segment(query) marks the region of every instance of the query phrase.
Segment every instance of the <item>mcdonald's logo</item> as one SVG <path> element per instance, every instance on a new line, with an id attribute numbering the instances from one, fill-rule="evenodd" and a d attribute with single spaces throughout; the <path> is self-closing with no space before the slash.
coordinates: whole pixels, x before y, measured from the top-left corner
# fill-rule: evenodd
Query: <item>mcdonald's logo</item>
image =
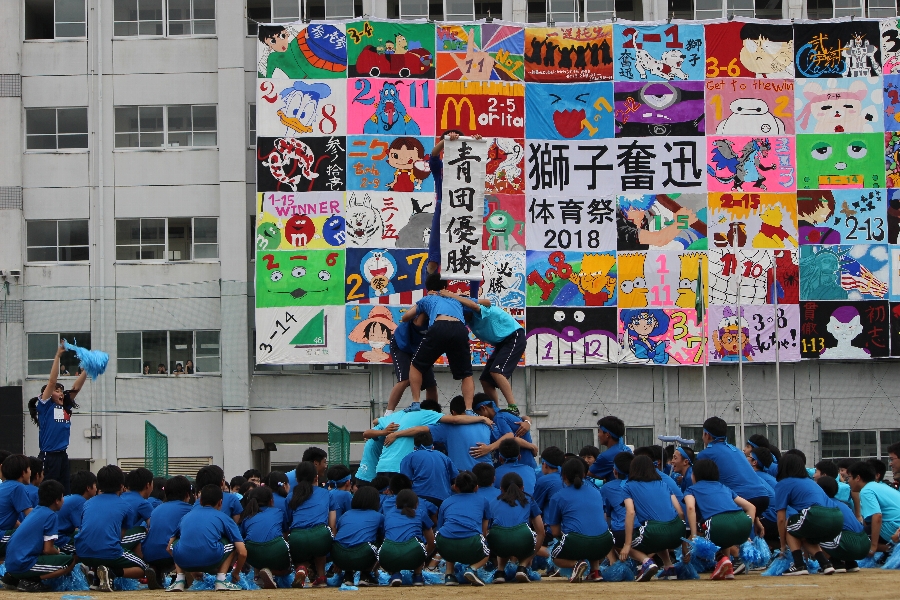
<path id="1" fill-rule="evenodd" d="M 462 121 L 462 109 L 464 104 L 467 104 L 469 109 L 469 121 L 468 130 L 474 130 L 476 126 L 476 118 L 474 108 L 469 98 L 465 97 L 458 101 L 455 97 L 450 97 L 446 99 L 443 109 L 441 120 L 441 129 L 444 130 L 448 129 L 448 111 L 451 101 L 454 105 L 456 121 L 454 125 L 460 128 Z"/>

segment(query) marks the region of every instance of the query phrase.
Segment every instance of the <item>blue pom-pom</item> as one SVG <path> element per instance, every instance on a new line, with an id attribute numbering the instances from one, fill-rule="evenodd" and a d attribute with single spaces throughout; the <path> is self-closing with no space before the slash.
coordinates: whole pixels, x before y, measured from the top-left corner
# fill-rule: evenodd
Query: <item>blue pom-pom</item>
<path id="1" fill-rule="evenodd" d="M 687 541 L 691 547 L 691 557 L 695 556 L 702 561 L 715 561 L 715 557 L 720 547 L 714 544 L 705 538 L 700 536 L 697 536 L 692 539 Z"/>
<path id="2" fill-rule="evenodd" d="M 116 591 L 135 591 L 141 589 L 142 587 L 138 580 L 129 578 L 119 577 L 113 579 L 113 589 Z"/>
<path id="3" fill-rule="evenodd" d="M 339 589 L 341 591 L 357 591 L 359 590 L 358 586 L 354 585 L 350 585 L 343 583 L 342 583 Z"/>
<path id="4" fill-rule="evenodd" d="M 546 569 L 549 565 L 549 561 L 548 557 L 539 556 L 535 556 L 532 562 L 531 567 L 536 570 Z"/>
<path id="5" fill-rule="evenodd" d="M 874 568 L 879 568 L 882 566 L 877 564 L 880 559 L 884 554 L 880 552 L 876 552 L 872 557 L 867 557 L 863 559 L 858 561 L 859 568 L 865 568 L 869 569 Z"/>
<path id="6" fill-rule="evenodd" d="M 90 350 L 71 344 L 65 340 L 64 345 L 67 350 L 73 351 L 80 362 L 80 365 L 91 379 L 94 380 L 105 372 L 109 359 L 109 355 L 105 352 L 94 350 Z"/>
<path id="7" fill-rule="evenodd" d="M 759 568 L 767 566 L 771 558 L 771 553 L 763 538 L 758 537 L 751 541 L 746 542 L 740 546 L 740 556 L 748 568 Z"/>
<path id="8" fill-rule="evenodd" d="M 89 591 L 89 584 L 86 579 L 84 573 L 80 567 L 76 566 L 69 575 L 54 578 L 43 581 L 52 592 Z"/>
<path id="9" fill-rule="evenodd" d="M 498 570 L 490 571 L 487 570 L 483 567 L 476 569 L 476 573 L 479 579 L 480 579 L 487 585 L 493 583 L 494 578 Z"/>
<path id="10" fill-rule="evenodd" d="M 526 571 L 529 581 L 541 581 L 541 575 L 529 567 L 526 567 Z"/>
<path id="11" fill-rule="evenodd" d="M 241 589 L 246 590 L 257 590 L 261 589 L 255 580 L 255 573 L 253 570 L 248 573 L 241 573 L 239 580 L 237 584 Z"/>
<path id="12" fill-rule="evenodd" d="M 687 563 L 679 562 L 674 565 L 678 580 L 696 580 L 700 578 L 699 574 L 691 562 Z"/>
<path id="13" fill-rule="evenodd" d="M 889 556 L 882 568 L 888 570 L 893 570 L 900 569 L 900 552 L 894 551 Z"/>
<path id="14" fill-rule="evenodd" d="M 189 589 L 192 591 L 215 591 L 215 576 L 210 574 L 203 574 L 203 578 L 200 580 L 195 580 L 192 584 Z"/>
<path id="15" fill-rule="evenodd" d="M 635 574 L 627 563 L 623 561 L 617 561 L 617 562 L 603 570 L 601 574 L 604 580 L 610 582 L 614 582 L 635 581 Z"/>
<path id="16" fill-rule="evenodd" d="M 815 574 L 819 572 L 820 568 L 819 562 L 808 557 L 805 561 L 807 568 L 808 574 Z"/>
<path id="17" fill-rule="evenodd" d="M 281 576 L 274 576 L 273 579 L 279 589 L 290 589 L 295 576 L 296 575 L 292 572 L 287 575 Z"/>
<path id="18" fill-rule="evenodd" d="M 426 585 L 444 585 L 444 574 L 439 572 L 423 571 L 423 577 Z"/>
<path id="19" fill-rule="evenodd" d="M 793 561 L 790 557 L 784 556 L 780 556 L 775 559 L 767 569 L 760 574 L 763 576 L 780 576 L 792 566 Z"/>

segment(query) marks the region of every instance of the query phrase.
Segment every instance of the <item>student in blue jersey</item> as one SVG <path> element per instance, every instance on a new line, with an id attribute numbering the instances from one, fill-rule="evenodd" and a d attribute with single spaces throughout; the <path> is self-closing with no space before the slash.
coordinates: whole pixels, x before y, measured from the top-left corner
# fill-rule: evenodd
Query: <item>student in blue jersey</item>
<path id="1" fill-rule="evenodd" d="M 75 549 L 80 562 L 94 569 L 96 578 L 95 583 L 101 591 L 112 592 L 112 582 L 115 577 L 138 578 L 146 577 L 150 589 L 161 589 L 156 576 L 140 556 L 140 542 L 134 545 L 128 536 L 135 530 L 127 530 L 126 526 L 134 517 L 133 508 L 119 496 L 124 490 L 124 474 L 118 466 L 108 465 L 99 469 L 97 475 L 99 494 L 85 503 L 82 512 L 81 526 L 75 537 Z"/>
<path id="2" fill-rule="evenodd" d="M 165 502 L 165 487 L 167 480 L 165 477 L 153 477 L 153 489 L 147 499 L 148 501 L 154 509 L 156 508 Z"/>
<path id="3" fill-rule="evenodd" d="M 409 407 L 393 414 L 389 417 L 392 421 L 398 424 L 399 428 L 385 437 L 384 446 L 377 467 L 378 474 L 385 474 L 391 476 L 399 472 L 402 459 L 413 451 L 415 446 L 413 441 L 416 431 L 406 431 L 416 427 L 432 425 L 437 423 L 456 424 L 484 423 L 488 425 L 493 424 L 489 418 L 472 414 L 450 415 L 442 415 L 441 406 L 436 401 L 426 400 L 420 404 L 415 403 Z"/>
<path id="4" fill-rule="evenodd" d="M 260 486 L 252 490 L 246 497 L 246 503 L 239 528 L 247 550 L 247 564 L 254 568 L 257 582 L 263 589 L 273 589 L 278 588 L 273 577 L 289 575 L 292 566 L 289 547 L 283 536 L 283 512 L 274 505 L 272 490 L 267 487 Z"/>
<path id="5" fill-rule="evenodd" d="M 562 465 L 565 461 L 565 454 L 562 450 L 555 446 L 548 446 L 541 454 L 541 477 L 537 479 L 534 489 L 533 498 L 543 514 L 547 510 L 550 500 L 555 493 L 562 489 L 563 485 L 561 475 L 561 469 Z"/>
<path id="6" fill-rule="evenodd" d="M 697 454 L 697 460 L 708 459 L 713 460 L 718 465 L 721 483 L 755 506 L 757 516 L 762 514 L 768 509 L 769 497 L 765 487 L 755 475 L 744 454 L 734 446 L 727 442 L 727 423 L 719 417 L 710 417 L 704 422 L 702 439 L 706 447 Z"/>
<path id="7" fill-rule="evenodd" d="M 520 462 L 533 469 L 538 468 L 535 458 L 539 452 L 538 448 L 534 445 L 530 432 L 531 424 L 528 417 L 521 417 L 506 410 L 500 410 L 496 403 L 485 394 L 481 393 L 475 395 L 475 413 L 493 421 L 495 426 L 492 435 L 492 444 L 485 446 L 480 444 L 470 450 L 473 456 L 478 457 L 498 450 L 500 442 L 505 438 L 514 438 L 521 447 L 521 453 Z"/>
<path id="8" fill-rule="evenodd" d="M 434 551 L 435 543 L 432 519 L 420 505 L 419 499 L 411 489 L 405 489 L 395 496 L 395 503 L 384 511 L 384 540 L 378 552 L 378 561 L 383 569 L 391 575 L 390 584 L 394 588 L 402 585 L 401 570 L 413 570 L 413 586 L 424 586 L 422 569 L 427 556 Z"/>
<path id="9" fill-rule="evenodd" d="M 767 472 L 773 458 L 770 450 L 761 446 L 753 449 L 748 459 L 757 476 L 764 485 L 769 499 L 769 505 L 763 513 L 757 515 L 759 526 L 763 530 L 762 536 L 771 549 L 777 548 L 781 544 L 777 522 L 777 512 L 775 508 L 775 487 L 777 483 L 776 479 Z"/>
<path id="10" fill-rule="evenodd" d="M 642 564 L 637 575 L 637 581 L 648 581 L 659 569 L 649 556 L 658 553 L 665 569 L 662 579 L 677 579 L 669 551 L 679 546 L 685 533 L 682 508 L 676 497 L 662 480 L 651 460 L 645 456 L 635 456 L 630 465 L 624 500 L 626 510 L 625 527 L 625 538 L 620 557 L 623 561 L 630 556 Z"/>
<path id="11" fill-rule="evenodd" d="M 58 535 L 56 544 L 62 553 L 69 554 L 74 554 L 75 550 L 73 540 L 76 530 L 80 527 L 83 504 L 88 500 L 97 495 L 97 480 L 96 475 L 89 471 L 79 471 L 71 475 L 71 486 L 72 494 L 65 496 L 63 506 L 57 513 Z"/>
<path id="12" fill-rule="evenodd" d="M 838 488 L 837 482 L 832 476 L 822 475 L 815 482 L 821 487 L 830 501 L 830 505 L 839 509 L 843 516 L 843 527 L 841 532 L 834 540 L 820 542 L 821 549 L 828 555 L 836 573 L 858 572 L 860 568 L 857 561 L 866 558 L 870 548 L 870 538 L 865 532 L 863 524 L 857 519 L 853 511 L 845 504 L 835 498 Z"/>
<path id="13" fill-rule="evenodd" d="M 692 485 L 692 466 L 695 459 L 695 455 L 692 449 L 681 446 L 675 447 L 673 456 L 671 461 L 672 471 L 671 476 L 678 485 L 682 492 Z"/>
<path id="14" fill-rule="evenodd" d="M 3 481 L 0 487 L 0 559 L 4 555 L 9 538 L 22 519 L 28 515 L 35 506 L 26 490 L 26 486 L 30 481 L 30 462 L 27 456 L 16 454 L 7 457 L 0 467 L 0 473 L 3 477 Z"/>
<path id="15" fill-rule="evenodd" d="M 208 485 L 217 485 L 223 492 L 221 510 L 238 524 L 240 523 L 240 516 L 243 511 L 243 508 L 237 495 L 226 491 L 228 487 L 222 468 L 216 465 L 210 465 L 201 468 L 198 472 L 194 482 L 195 489 L 201 490 Z M 194 504 L 194 510 L 198 510 L 202 507 L 199 502 Z"/>
<path id="16" fill-rule="evenodd" d="M 148 499 L 153 489 L 153 475 L 151 471 L 142 467 L 131 471 L 126 476 L 125 480 L 128 491 L 124 492 L 121 497 L 133 507 L 135 513 L 134 520 L 128 525 L 128 529 L 135 527 L 148 527 L 153 508 Z"/>
<path id="17" fill-rule="evenodd" d="M 75 399 L 86 381 L 87 373 L 83 369 L 70 390 L 65 390 L 63 385 L 57 382 L 60 368 L 60 357 L 66 351 L 62 342 L 58 348 L 52 364 L 48 381 L 41 389 L 41 395 L 28 401 L 28 407 L 31 419 L 39 429 L 39 458 L 43 463 L 46 478 L 56 480 L 63 484 L 66 494 L 70 494 L 70 469 L 67 451 L 69 445 L 71 424 L 70 419 L 73 411 L 79 407 Z"/>
<path id="18" fill-rule="evenodd" d="M 488 532 L 490 514 L 488 501 L 475 494 L 478 488 L 476 478 L 471 472 L 463 471 L 457 476 L 454 486 L 456 493 L 445 501 L 439 510 L 436 541 L 436 548 L 446 563 L 445 578 L 445 585 L 453 586 L 458 584 L 454 574 L 455 563 L 459 562 L 467 566 L 464 575 L 467 580 L 474 585 L 484 586 L 484 582 L 476 575 L 476 570 L 486 564 L 490 553 L 485 538 Z"/>
<path id="19" fill-rule="evenodd" d="M 499 496 L 499 492 L 495 486 L 496 476 L 496 469 L 491 463 L 477 463 L 472 470 L 473 475 L 475 476 L 478 488 L 474 494 L 485 499 L 489 504 Z"/>
<path id="20" fill-rule="evenodd" d="M 183 591 L 185 586 L 185 572 L 198 572 L 214 574 L 216 578 L 215 591 L 236 591 L 241 589 L 237 584 L 247 556 L 247 550 L 237 524 L 222 510 L 223 492 L 220 485 L 209 484 L 201 488 L 199 502 L 200 508 L 189 512 L 183 517 L 172 538 L 169 546 L 176 565 L 176 578 L 166 591 Z M 225 579 L 227 575 L 234 565 L 230 582 Z"/>
<path id="21" fill-rule="evenodd" d="M 483 390 L 494 402 L 498 402 L 498 388 L 503 395 L 510 410 L 516 410 L 517 408 L 511 384 L 511 377 L 525 351 L 526 341 L 525 329 L 515 318 L 501 308 L 492 306 L 490 301 L 486 299 L 474 300 L 445 289 L 440 292 L 441 296 L 458 300 L 466 309 L 467 323 L 476 338 L 495 347 L 484 367 L 480 379 Z"/>
<path id="22" fill-rule="evenodd" d="M 406 475 L 398 474 L 391 478 L 386 491 L 380 497 L 382 514 L 386 514 L 396 506 L 397 498 L 402 491 L 413 489 L 412 481 Z M 429 515 L 433 523 L 436 522 L 439 510 L 438 507 L 428 500 L 423 498 L 418 498 L 419 509 Z"/>
<path id="23" fill-rule="evenodd" d="M 426 314 L 428 318 L 428 328 L 413 358 L 409 371 L 410 386 L 413 403 L 419 403 L 423 380 L 423 373 L 432 368 L 435 362 L 442 354 L 446 354 L 453 378 L 461 382 L 461 392 L 465 399 L 467 408 L 471 408 L 474 391 L 469 340 L 469 332 L 464 319 L 462 304 L 457 300 L 440 296 L 438 292 L 446 288 L 447 282 L 441 279 L 440 273 L 431 273 L 426 277 L 425 288 L 430 293 L 420 300 L 403 315 L 402 322 L 412 321 L 420 314 Z"/>
<path id="24" fill-rule="evenodd" d="M 834 498 L 852 508 L 853 504 L 851 497 L 852 493 L 849 485 L 839 480 L 839 471 L 837 465 L 833 461 L 823 460 L 815 464 L 815 472 L 813 476 L 814 480 L 818 481 L 819 477 L 823 476 L 828 476 L 835 479 L 838 489 Z"/>
<path id="25" fill-rule="evenodd" d="M 900 492 L 880 483 L 875 480 L 876 475 L 874 469 L 867 462 L 856 462 L 849 468 L 848 473 L 850 477 L 848 482 L 851 487 L 852 491 L 859 494 L 861 509 L 861 515 L 870 528 L 871 541 L 868 556 L 873 556 L 878 551 L 890 551 L 890 544 L 900 544 L 900 538 L 897 534 L 900 529 Z"/>
<path id="26" fill-rule="evenodd" d="M 162 581 L 163 575 L 172 571 L 175 565 L 174 560 L 168 550 L 169 542 L 174 535 L 183 517 L 191 511 L 191 506 L 188 502 L 191 496 L 191 485 L 188 479 L 182 476 L 177 476 L 166 480 L 165 487 L 166 501 L 155 508 L 150 519 L 151 523 L 146 536 L 141 546 L 144 561 L 155 571 L 157 580 Z"/>
<path id="27" fill-rule="evenodd" d="M 326 475 L 327 478 L 326 487 L 332 497 L 334 508 L 338 519 L 346 512 L 351 509 L 352 495 L 350 489 L 352 486 L 352 476 L 348 467 L 340 464 L 328 468 Z"/>
<path id="28" fill-rule="evenodd" d="M 542 546 L 544 535 L 544 525 L 541 515 L 541 510 L 530 495 L 524 491 L 522 479 L 517 473 L 509 472 L 504 475 L 501 483 L 499 497 L 490 503 L 490 529 L 487 537 L 490 550 L 497 559 L 497 573 L 494 578 L 493 583 L 505 583 L 504 569 L 509 559 L 515 559 L 518 564 L 515 581 L 521 583 L 529 583 L 526 567 L 529 567 L 537 549 Z"/>
<path id="29" fill-rule="evenodd" d="M 719 478 L 719 471 L 716 463 L 710 460 L 698 460 L 693 469 L 693 485 L 685 491 L 685 501 L 691 540 L 699 534 L 721 548 L 721 556 L 711 576 L 713 580 L 732 579 L 735 574 L 740 574 L 746 567 L 741 563 L 741 570 L 735 569 L 729 557 L 739 557 L 739 546 L 749 539 L 756 517 L 754 506 L 720 483 Z"/>
<path id="30" fill-rule="evenodd" d="M 291 487 L 287 476 L 284 472 L 278 471 L 272 471 L 267 476 L 266 481 L 266 485 L 272 493 L 274 506 L 285 515 L 288 513 L 287 503 Z"/>
<path id="31" fill-rule="evenodd" d="M 75 564 L 75 557 L 69 554 L 62 554 L 54 544 L 58 528 L 56 514 L 64 503 L 64 489 L 61 483 L 54 480 L 48 480 L 41 485 L 39 492 L 39 504 L 22 522 L 20 526 L 11 537 L 5 563 L 7 574 L 18 581 L 17 590 L 25 592 L 48 592 L 42 581 L 70 574 Z"/>
<path id="32" fill-rule="evenodd" d="M 635 449 L 634 456 L 646 456 L 651 459 L 661 479 L 667 486 L 672 494 L 674 494 L 684 509 L 684 493 L 680 486 L 675 481 L 673 478 L 663 472 L 660 464 L 662 448 L 658 446 L 648 446 Z"/>
<path id="33" fill-rule="evenodd" d="M 766 436 L 759 434 L 753 434 L 746 441 L 744 449 L 745 455 L 749 456 L 752 451 L 757 448 L 763 448 L 772 451 L 772 446 Z M 769 467 L 767 467 L 766 472 L 773 477 L 777 476 L 778 461 L 773 452 L 773 460 Z"/>
<path id="34" fill-rule="evenodd" d="M 365 487 L 354 493 L 351 509 L 342 515 L 337 522 L 337 530 L 331 550 L 331 555 L 335 565 L 344 571 L 344 582 L 353 585 L 355 571 L 360 573 L 359 586 L 379 586 L 378 579 L 374 572 L 374 568 L 377 561 L 377 552 L 384 535 L 384 517 L 380 511 L 381 506 L 378 491 L 371 487 Z"/>
<path id="35" fill-rule="evenodd" d="M 614 416 L 606 416 L 597 421 L 598 433 L 598 442 L 606 448 L 590 466 L 590 473 L 593 477 L 607 481 L 611 479 L 615 456 L 620 452 L 632 452 L 624 443 L 625 425 L 622 420 Z"/>
<path id="36" fill-rule="evenodd" d="M 315 568 L 315 576 L 312 587 L 326 587 L 325 566 L 325 557 L 331 551 L 334 531 L 336 527 L 336 514 L 330 494 L 325 489 L 318 486 L 318 473 L 316 465 L 310 462 L 300 462 L 295 470 L 297 483 L 293 488 L 288 505 L 284 529 L 289 532 L 289 543 L 292 559 L 295 565 L 295 577 L 293 587 L 302 588 L 310 574 L 308 570 L 311 563 Z"/>
<path id="37" fill-rule="evenodd" d="M 610 551 L 609 556 L 610 564 L 618 561 L 618 553 L 624 545 L 625 539 L 625 520 L 627 512 L 624 502 L 625 496 L 625 486 L 634 456 L 626 452 L 620 452 L 615 458 L 613 470 L 613 479 L 604 484 L 601 494 L 603 499 L 603 511 L 613 537 L 615 552 Z"/>
<path id="38" fill-rule="evenodd" d="M 401 461 L 400 472 L 411 480 L 413 490 L 419 497 L 427 500 L 439 508 L 443 501 L 451 495 L 451 487 L 458 473 L 456 468 L 447 456 L 433 449 L 433 440 L 430 432 L 426 429 L 414 436 L 415 451 L 405 456 Z"/>
<path id="39" fill-rule="evenodd" d="M 457 471 L 472 470 L 475 465 L 481 462 L 491 463 L 491 458 L 488 454 L 476 458 L 470 454 L 471 447 L 481 444 L 491 444 L 492 428 L 483 422 L 458 425 L 440 423 L 428 426 L 435 444 L 443 444 L 447 449 L 447 454 Z M 450 415 L 461 415 L 466 414 L 465 401 L 461 395 L 457 395 L 449 402 Z M 475 413 L 469 411 L 469 416 Z"/>
<path id="40" fill-rule="evenodd" d="M 551 498 L 548 509 L 543 516 L 552 533 L 559 541 L 552 551 L 553 562 L 559 567 L 573 569 L 569 581 L 573 583 L 581 582 L 588 571 L 586 581 L 602 581 L 599 571 L 599 564 L 613 548 L 613 539 L 603 515 L 603 499 L 598 489 L 585 483 L 585 470 L 583 460 L 573 457 L 563 464 L 561 473 L 564 487 Z"/>
<path id="41" fill-rule="evenodd" d="M 423 336 L 427 328 L 428 316 L 420 313 L 414 320 L 399 323 L 393 333 L 390 343 L 390 352 L 395 376 L 397 380 L 389 395 L 385 416 L 392 414 L 396 408 L 404 392 L 410 385 L 409 376 L 412 359 L 421 342 Z M 422 387 L 425 391 L 426 399 L 438 400 L 438 390 L 432 367 L 422 372 Z"/>
<path id="42" fill-rule="evenodd" d="M 517 473 L 522 479 L 524 483 L 524 490 L 529 496 L 533 495 L 536 481 L 536 476 L 534 468 L 520 463 L 520 447 L 515 438 L 505 438 L 500 442 L 499 449 L 499 455 L 503 462 L 496 469 L 496 474 L 495 487 L 500 490 L 502 479 L 505 475 L 511 472 Z"/>
<path id="43" fill-rule="evenodd" d="M 794 563 L 783 575 L 808 575 L 807 568 L 802 556 L 804 549 L 819 562 L 821 572 L 826 575 L 834 573 L 834 568 L 822 552 L 818 543 L 832 541 L 843 529 L 843 515 L 839 509 L 831 506 L 828 498 L 822 490 L 809 476 L 806 470 L 804 459 L 797 454 L 785 453 L 779 463 L 779 473 L 775 490 L 775 508 L 777 512 L 781 551 L 783 556 L 789 547 Z M 788 508 L 795 509 L 797 513 L 787 517 Z"/>
<path id="44" fill-rule="evenodd" d="M 363 438 L 365 442 L 359 466 L 355 474 L 355 479 L 360 481 L 371 482 L 377 474 L 377 467 L 384 445 L 384 436 L 397 430 L 398 426 L 391 416 L 385 416 L 374 420 L 372 429 L 363 432 Z"/>
<path id="45" fill-rule="evenodd" d="M 35 457 L 29 457 L 29 464 L 31 473 L 28 484 L 26 484 L 26 492 L 32 502 L 32 505 L 36 507 L 39 502 L 38 488 L 44 479 L 43 466 L 43 462 L 39 459 Z"/>

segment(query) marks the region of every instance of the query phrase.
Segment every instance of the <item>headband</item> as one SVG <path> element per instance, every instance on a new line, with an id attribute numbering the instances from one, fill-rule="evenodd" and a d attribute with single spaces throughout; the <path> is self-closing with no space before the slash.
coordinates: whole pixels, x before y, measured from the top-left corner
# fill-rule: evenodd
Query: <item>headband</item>
<path id="1" fill-rule="evenodd" d="M 341 479 L 337 480 L 328 480 L 326 483 L 326 487 L 337 487 L 349 481 L 353 476 L 348 474 L 348 475 Z M 288 482 L 282 482 L 283 484 Z"/>
<path id="2" fill-rule="evenodd" d="M 686 459 L 690 465 L 692 462 L 689 456 L 683 448 L 679 446 L 680 447 L 676 447 L 675 451 L 682 455 L 684 459 Z"/>
<path id="3" fill-rule="evenodd" d="M 706 429 L 704 427 L 703 432 L 711 437 L 715 441 L 725 441 L 727 438 L 727 436 L 716 436 L 714 435 Z"/>
<path id="4" fill-rule="evenodd" d="M 493 400 L 488 399 L 484 399 L 473 405 L 473 408 L 477 408 L 488 404 L 494 404 Z"/>
<path id="5" fill-rule="evenodd" d="M 617 435 L 610 431 L 605 427 L 600 425 L 599 429 L 604 432 L 618 440 L 621 438 Z"/>
<path id="6" fill-rule="evenodd" d="M 759 446 L 755 443 L 747 439 L 746 444 L 749 445 L 754 448 L 758 448 Z"/>
<path id="7" fill-rule="evenodd" d="M 550 468 L 557 470 L 561 467 L 558 466 L 553 464 L 542 458 L 541 460 L 542 464 L 543 464 Z"/>
<path id="8" fill-rule="evenodd" d="M 760 461 L 758 457 L 755 452 L 751 452 L 751 457 L 755 460 L 762 466 Z"/>
<path id="9" fill-rule="evenodd" d="M 429 450 L 433 449 L 433 446 L 419 445 L 418 444 L 415 448 L 415 450 Z"/>

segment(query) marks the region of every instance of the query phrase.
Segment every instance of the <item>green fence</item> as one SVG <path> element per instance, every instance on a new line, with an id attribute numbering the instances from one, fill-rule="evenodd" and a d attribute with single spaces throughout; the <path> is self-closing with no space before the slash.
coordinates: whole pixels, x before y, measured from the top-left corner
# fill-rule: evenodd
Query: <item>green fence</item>
<path id="1" fill-rule="evenodd" d="M 329 466 L 340 464 L 350 467 L 350 434 L 346 427 L 336 425 L 329 421 L 328 424 L 328 462 Z"/>
<path id="2" fill-rule="evenodd" d="M 166 435 L 162 433 L 153 425 L 149 421 L 145 421 L 145 467 L 151 471 L 155 477 L 168 477 L 168 439 Z"/>

